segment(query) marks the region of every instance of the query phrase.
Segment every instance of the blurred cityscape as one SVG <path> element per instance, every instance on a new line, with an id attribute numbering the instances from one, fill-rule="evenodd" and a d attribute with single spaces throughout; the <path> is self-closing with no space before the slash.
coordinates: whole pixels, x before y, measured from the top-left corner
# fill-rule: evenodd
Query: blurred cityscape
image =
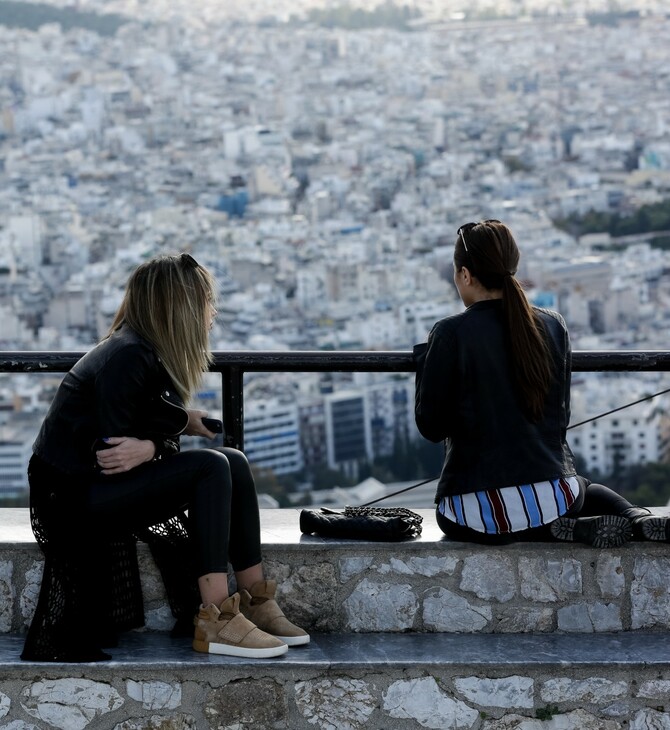
<path id="1" fill-rule="evenodd" d="M 0 350 L 86 350 L 105 334 L 131 269 L 152 254 L 188 251 L 215 273 L 220 289 L 213 350 L 406 350 L 425 339 L 434 321 L 463 309 L 452 283 L 452 250 L 457 228 L 466 221 L 499 217 L 512 227 L 522 252 L 521 277 L 533 302 L 559 310 L 569 323 L 574 349 L 670 349 L 670 13 L 665 0 L 494 0 L 335 3 L 298 0 L 227 2 L 100 0 L 38 4 L 0 0 Z M 420 438 L 413 423 L 413 375 L 360 373 L 250 374 L 245 379 L 245 449 L 256 470 L 264 505 L 363 503 L 440 472 L 441 448 Z M 571 443 L 586 474 L 634 479 L 648 505 L 670 497 L 667 395 L 571 430 Z M 35 434 L 62 375 L 0 374 L 0 504 L 24 504 L 27 492 L 26 466 Z M 574 374 L 573 423 L 670 387 L 666 373 L 650 374 Z M 220 377 L 208 375 L 197 403 L 214 415 L 221 414 Z M 395 500 L 416 507 L 431 507 L 433 484 Z"/>

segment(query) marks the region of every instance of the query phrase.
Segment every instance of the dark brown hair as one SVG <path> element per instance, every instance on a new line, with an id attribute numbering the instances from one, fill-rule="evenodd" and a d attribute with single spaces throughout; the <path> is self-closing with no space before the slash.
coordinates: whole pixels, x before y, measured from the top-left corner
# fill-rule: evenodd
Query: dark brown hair
<path id="1" fill-rule="evenodd" d="M 515 275 L 517 271 L 520 257 L 519 249 L 509 228 L 499 221 L 491 219 L 463 225 L 459 230 L 454 251 L 454 264 L 459 270 L 466 266 L 472 275 L 488 290 L 501 289 L 503 293 L 503 303 L 507 334 L 510 344 L 512 372 L 522 403 L 523 410 L 531 420 L 537 422 L 542 418 L 546 398 L 552 378 L 552 360 L 546 337 L 544 324 L 532 307 Z"/>

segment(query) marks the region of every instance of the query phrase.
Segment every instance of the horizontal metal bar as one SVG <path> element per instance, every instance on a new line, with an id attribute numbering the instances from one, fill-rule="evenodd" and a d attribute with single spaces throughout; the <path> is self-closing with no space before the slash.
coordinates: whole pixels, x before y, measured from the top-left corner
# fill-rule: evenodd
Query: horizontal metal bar
<path id="1" fill-rule="evenodd" d="M 216 351 L 210 371 L 223 372 L 229 367 L 239 368 L 242 372 L 415 372 L 415 365 L 412 353 L 406 351 Z M 652 350 L 578 351 L 573 351 L 573 370 L 584 372 L 609 371 L 670 371 L 670 351 Z M 2 351 L 0 355 L 0 372 L 67 372 L 85 352 L 47 351 Z"/>
<path id="2" fill-rule="evenodd" d="M 660 350 L 643 351 L 629 350 L 619 350 L 615 351 L 573 351 L 573 371 L 589 372 L 606 371 L 636 371 L 661 372 L 670 371 L 670 351 Z"/>

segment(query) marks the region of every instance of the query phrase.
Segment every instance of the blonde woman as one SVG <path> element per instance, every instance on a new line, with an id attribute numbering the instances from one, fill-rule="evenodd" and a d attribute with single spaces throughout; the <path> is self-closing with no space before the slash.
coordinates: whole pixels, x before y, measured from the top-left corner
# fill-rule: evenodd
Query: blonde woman
<path id="1" fill-rule="evenodd" d="M 261 559 L 259 512 L 253 476 L 243 452 L 230 448 L 179 450 L 180 434 L 214 438 L 202 421 L 207 412 L 186 407 L 211 361 L 209 333 L 215 314 L 215 283 L 210 273 L 188 254 L 157 257 L 140 265 L 132 274 L 108 335 L 79 361 L 64 378 L 52 402 L 33 447 L 29 470 L 32 527 L 47 559 L 40 597 L 22 657 L 48 661 L 92 661 L 110 658 L 101 648 L 114 644 L 115 633 L 144 623 L 133 535 L 149 535 L 157 556 L 169 554 L 170 521 L 181 514 L 188 537 L 189 562 L 185 575 L 178 576 L 170 563 L 183 560 L 183 550 L 171 550 L 164 576 L 170 594 L 188 598 L 188 587 L 178 583 L 192 577 L 201 605 L 196 610 L 194 650 L 256 659 L 283 655 L 289 646 L 309 643 L 309 635 L 286 619 L 275 600 L 276 583 L 265 579 Z M 228 564 L 233 565 L 238 592 L 228 595 Z"/>

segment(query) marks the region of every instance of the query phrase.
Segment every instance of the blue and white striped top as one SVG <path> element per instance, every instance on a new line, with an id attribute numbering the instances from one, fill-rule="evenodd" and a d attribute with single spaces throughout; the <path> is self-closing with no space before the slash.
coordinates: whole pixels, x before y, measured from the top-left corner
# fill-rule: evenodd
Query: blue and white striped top
<path id="1" fill-rule="evenodd" d="M 486 490 L 466 494 L 443 497 L 438 506 L 439 512 L 446 518 L 458 524 L 482 533 L 493 534 L 502 534 L 524 530 L 550 523 L 567 512 L 579 495 L 579 485 L 577 477 L 573 476 L 529 484 Z"/>

